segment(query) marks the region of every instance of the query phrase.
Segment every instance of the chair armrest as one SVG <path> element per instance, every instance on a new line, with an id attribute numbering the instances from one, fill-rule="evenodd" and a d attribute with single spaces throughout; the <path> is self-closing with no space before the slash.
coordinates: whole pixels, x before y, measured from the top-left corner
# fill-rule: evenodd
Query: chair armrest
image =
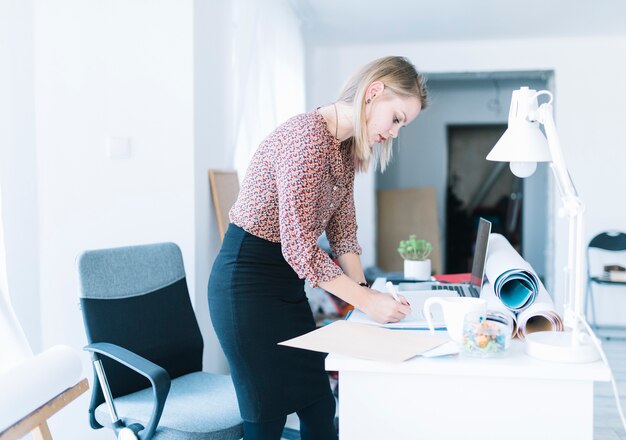
<path id="1" fill-rule="evenodd" d="M 98 355 L 103 355 L 118 362 L 144 376 L 150 381 L 153 391 L 154 408 L 149 422 L 143 433 L 137 436 L 142 440 L 149 440 L 153 435 L 160 419 L 171 384 L 171 380 L 169 375 L 166 370 L 154 363 L 124 348 L 110 343 L 100 342 L 90 344 L 84 347 L 84 350 L 91 352 L 95 360 L 98 360 Z"/>

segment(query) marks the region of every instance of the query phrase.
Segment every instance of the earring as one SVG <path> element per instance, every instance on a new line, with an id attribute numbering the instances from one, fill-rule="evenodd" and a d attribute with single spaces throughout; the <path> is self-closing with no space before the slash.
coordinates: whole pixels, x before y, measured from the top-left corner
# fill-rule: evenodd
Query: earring
<path id="1" fill-rule="evenodd" d="M 370 104 L 371 102 L 371 98 L 369 98 L 366 100 L 366 104 Z"/>

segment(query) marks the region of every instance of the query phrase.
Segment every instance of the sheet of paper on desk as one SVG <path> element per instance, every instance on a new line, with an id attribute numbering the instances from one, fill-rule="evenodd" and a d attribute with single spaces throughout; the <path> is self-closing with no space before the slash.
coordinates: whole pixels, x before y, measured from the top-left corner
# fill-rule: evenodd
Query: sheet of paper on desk
<path id="1" fill-rule="evenodd" d="M 443 297 L 455 297 L 459 295 L 455 292 L 450 290 L 417 290 L 415 291 L 401 291 L 400 294 L 404 296 L 411 306 L 411 314 L 406 317 L 402 320 L 396 323 L 380 324 L 374 321 L 362 311 L 355 309 L 350 315 L 347 320 L 355 323 L 372 324 L 381 327 L 403 329 L 429 329 L 423 313 L 423 306 L 426 299 L 434 296 Z M 436 329 L 445 329 L 445 324 L 441 307 L 439 305 L 435 305 L 430 309 L 433 316 L 433 324 Z"/>
<path id="2" fill-rule="evenodd" d="M 414 332 L 397 331 L 341 320 L 328 325 L 298 337 L 278 343 L 280 345 L 322 352 L 349 356 L 368 360 L 392 362 L 401 362 L 432 349 L 448 341 L 446 337 Z"/>

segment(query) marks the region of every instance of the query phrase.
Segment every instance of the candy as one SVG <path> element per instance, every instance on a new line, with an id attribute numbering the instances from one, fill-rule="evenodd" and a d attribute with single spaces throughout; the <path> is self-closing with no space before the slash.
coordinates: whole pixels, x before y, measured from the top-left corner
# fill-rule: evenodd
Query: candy
<path id="1" fill-rule="evenodd" d="M 486 356 L 497 355 L 503 353 L 507 350 L 510 340 L 511 330 L 511 326 L 498 320 L 492 320 L 487 317 L 487 320 L 483 315 L 469 314 L 465 320 L 463 345 L 465 352 L 471 355 Z"/>

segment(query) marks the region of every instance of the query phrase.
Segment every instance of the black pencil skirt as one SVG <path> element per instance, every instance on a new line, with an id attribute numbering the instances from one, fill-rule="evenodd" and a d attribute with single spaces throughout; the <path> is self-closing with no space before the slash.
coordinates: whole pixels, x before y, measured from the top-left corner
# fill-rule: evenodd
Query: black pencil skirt
<path id="1" fill-rule="evenodd" d="M 212 323 L 228 361 L 235 386 L 242 419 L 253 422 L 274 420 L 304 408 L 330 393 L 329 380 L 324 368 L 325 354 L 281 346 L 276 343 L 304 334 L 315 329 L 315 323 L 304 289 L 304 283 L 283 257 L 280 244 L 267 241 L 252 235 L 235 225 L 230 224 L 225 235 L 221 250 L 213 266 L 208 286 L 209 309 Z"/>

